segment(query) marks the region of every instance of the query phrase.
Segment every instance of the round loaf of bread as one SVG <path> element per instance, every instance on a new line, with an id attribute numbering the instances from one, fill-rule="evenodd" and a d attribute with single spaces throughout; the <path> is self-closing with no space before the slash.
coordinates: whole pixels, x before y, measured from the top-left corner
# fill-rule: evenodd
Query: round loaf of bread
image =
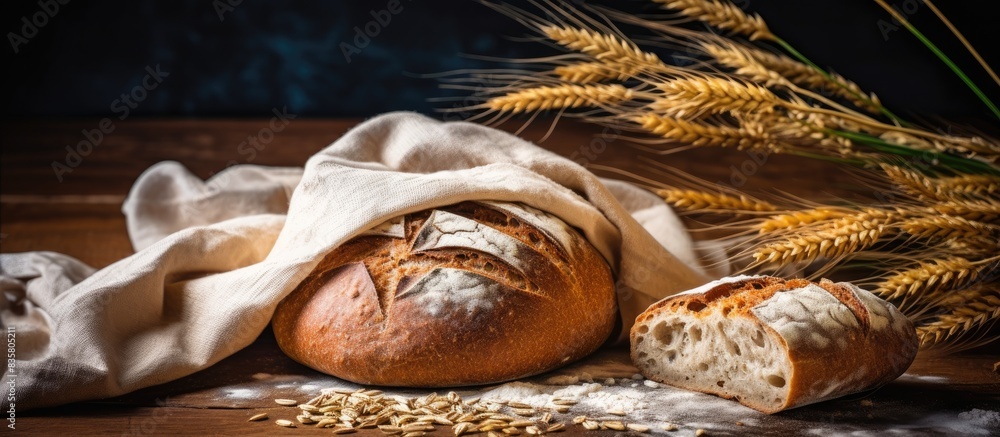
<path id="1" fill-rule="evenodd" d="M 784 279 L 766 276 L 748 277 L 725 278 L 662 300 L 640 315 L 631 331 L 631 359 L 645 377 L 668 384 L 736 400 L 757 410 L 771 413 L 874 388 L 893 380 L 905 371 L 916 355 L 918 342 L 913 324 L 891 304 L 849 283 L 835 283 L 825 280 L 815 283 L 802 279 Z"/>
<path id="2" fill-rule="evenodd" d="M 544 372 L 581 358 L 598 348 L 609 336 L 617 319 L 616 300 L 611 272 L 605 260 L 581 235 L 556 217 L 521 204 L 493 202 L 466 202 L 402 216 L 352 239 L 328 254 L 302 283 L 278 305 L 271 324 L 279 346 L 290 358 L 315 369 L 356 383 L 395 386 L 456 386 L 494 383 Z"/>

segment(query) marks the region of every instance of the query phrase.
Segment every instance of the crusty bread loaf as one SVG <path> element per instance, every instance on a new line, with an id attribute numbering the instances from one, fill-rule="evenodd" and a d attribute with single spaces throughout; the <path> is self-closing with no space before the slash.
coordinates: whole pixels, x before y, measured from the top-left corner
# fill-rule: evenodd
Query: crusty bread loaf
<path id="1" fill-rule="evenodd" d="M 900 376 L 914 359 L 918 344 L 913 324 L 893 306 L 872 294 L 849 283 L 835 283 L 825 280 L 817 284 L 803 279 L 786 280 L 767 276 L 750 277 L 744 276 L 716 281 L 658 302 L 638 317 L 631 331 L 631 358 L 645 377 L 668 384 L 736 400 L 754 409 L 771 413 L 877 387 Z"/>
<path id="2" fill-rule="evenodd" d="M 278 305 L 272 324 L 279 346 L 290 357 L 314 369 L 358 383 L 397 386 L 454 386 L 493 383 L 543 372 L 576 360 L 592 352 L 608 338 L 617 320 L 616 300 L 611 273 L 606 261 L 583 237 L 555 216 L 520 204 L 492 202 L 467 202 L 399 217 L 349 241 L 330 253 L 298 287 Z"/>

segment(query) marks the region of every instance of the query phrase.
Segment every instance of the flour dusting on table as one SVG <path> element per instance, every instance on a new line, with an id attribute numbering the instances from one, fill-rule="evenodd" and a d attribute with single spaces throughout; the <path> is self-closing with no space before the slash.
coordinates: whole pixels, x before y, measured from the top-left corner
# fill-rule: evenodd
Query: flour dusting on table
<path id="1" fill-rule="evenodd" d="M 550 373 L 507 383 L 476 388 L 454 389 L 464 399 L 478 398 L 488 403 L 494 411 L 513 415 L 513 409 L 502 404 L 513 402 L 530 405 L 540 411 L 551 411 L 556 399 L 577 401 L 565 414 L 552 411 L 553 421 L 566 423 L 570 427 L 580 427 L 572 422 L 574 417 L 583 416 L 600 421 L 621 421 L 627 424 L 647 425 L 650 433 L 666 436 L 691 436 L 699 429 L 705 429 L 709 436 L 732 435 L 762 435 L 779 428 L 787 428 L 787 421 L 799 423 L 800 434 L 821 436 L 942 435 L 1000 435 L 1000 412 L 992 409 L 974 409 L 967 411 L 949 411 L 931 400 L 909 399 L 880 399 L 869 394 L 862 394 L 771 415 L 764 414 L 735 402 L 710 395 L 679 389 L 643 378 L 629 360 L 627 349 L 601 350 L 580 362 Z M 323 390 L 338 388 L 355 390 L 361 386 L 327 376 L 312 378 L 257 374 L 254 389 L 235 388 L 227 391 L 227 401 L 246 400 L 256 395 L 267 397 L 263 393 L 305 401 Z M 444 393 L 449 389 L 438 390 L 377 387 L 390 397 L 422 397 L 433 391 Z M 901 381 L 906 386 L 939 384 L 947 380 L 939 377 L 907 374 Z M 260 390 L 261 382 L 270 382 L 275 390 Z M 675 425 L 676 431 L 664 431 L 665 424 Z M 259 399 L 268 406 L 272 399 Z M 899 416 L 905 410 L 910 416 Z M 626 413 L 622 417 L 611 412 Z"/>

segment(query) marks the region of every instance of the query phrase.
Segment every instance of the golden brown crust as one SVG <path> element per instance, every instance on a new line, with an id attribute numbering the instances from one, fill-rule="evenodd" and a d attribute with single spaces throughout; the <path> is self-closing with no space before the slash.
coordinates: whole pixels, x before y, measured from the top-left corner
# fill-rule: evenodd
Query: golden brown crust
<path id="1" fill-rule="evenodd" d="M 478 203 L 468 202 L 406 216 L 403 239 L 389 236 L 363 236 L 352 239 L 325 257 L 308 277 L 277 308 L 272 324 L 280 347 L 295 360 L 329 374 L 364 384 L 415 386 L 446 386 L 486 384 L 539 373 L 585 356 L 601 345 L 610 333 L 617 313 L 610 269 L 594 248 L 573 230 L 569 248 L 515 214 Z M 504 234 L 491 240 L 500 250 L 480 241 L 478 248 L 441 244 L 426 250 L 429 231 L 442 231 L 448 222 L 433 230 L 424 227 L 456 217 L 465 231 L 481 224 Z M 516 258 L 495 255 L 516 246 Z M 478 228 L 468 234 L 472 238 L 492 231 Z M 470 294 L 460 300 L 457 292 Z M 459 282 L 462 290 L 451 290 Z"/>
<path id="2" fill-rule="evenodd" d="M 757 276 L 730 282 L 725 282 L 709 289 L 703 293 L 695 294 L 680 294 L 666 298 L 652 305 L 637 318 L 636 323 L 644 322 L 650 317 L 654 316 L 660 308 L 670 308 L 663 311 L 679 311 L 695 314 L 711 305 L 715 307 L 721 307 L 724 315 L 745 316 L 757 304 L 771 297 L 777 292 L 798 288 L 809 284 L 809 280 L 799 279 L 788 280 L 780 278 L 767 276 Z"/>
<path id="3" fill-rule="evenodd" d="M 659 301 L 638 317 L 632 332 L 632 359 L 647 377 L 685 388 L 739 400 L 751 407 L 770 413 L 876 387 L 889 382 L 904 372 L 916 354 L 917 340 L 912 323 L 888 303 L 848 283 L 835 283 L 825 280 L 815 284 L 803 279 L 785 279 L 764 276 L 737 278 L 709 287 L 702 292 L 681 294 Z M 787 393 L 779 402 L 763 403 L 742 399 L 730 389 L 735 385 L 727 380 L 725 385 L 700 385 L 671 373 L 669 365 L 664 363 L 648 363 L 646 344 L 639 347 L 650 335 L 651 327 L 667 314 L 675 314 L 688 320 L 745 320 L 765 332 L 780 345 L 792 372 L 784 377 L 787 381 Z M 848 309 L 844 316 L 833 316 L 837 306 Z"/>

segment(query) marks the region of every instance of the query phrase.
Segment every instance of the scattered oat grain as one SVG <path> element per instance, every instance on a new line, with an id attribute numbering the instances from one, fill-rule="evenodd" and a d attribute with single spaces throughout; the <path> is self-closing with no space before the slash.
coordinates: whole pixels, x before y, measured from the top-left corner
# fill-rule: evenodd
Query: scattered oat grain
<path id="1" fill-rule="evenodd" d="M 600 424 L 609 429 L 620 431 L 625 431 L 626 427 L 624 423 L 620 421 L 605 421 Z"/>
<path id="2" fill-rule="evenodd" d="M 639 424 L 627 424 L 626 427 L 630 430 L 641 433 L 645 433 L 649 431 L 650 428 L 647 426 Z"/>
<path id="3" fill-rule="evenodd" d="M 526 408 L 528 409 L 516 408 L 512 411 L 516 414 L 520 416 L 529 417 L 533 416 L 537 413 L 534 409 Z"/>

